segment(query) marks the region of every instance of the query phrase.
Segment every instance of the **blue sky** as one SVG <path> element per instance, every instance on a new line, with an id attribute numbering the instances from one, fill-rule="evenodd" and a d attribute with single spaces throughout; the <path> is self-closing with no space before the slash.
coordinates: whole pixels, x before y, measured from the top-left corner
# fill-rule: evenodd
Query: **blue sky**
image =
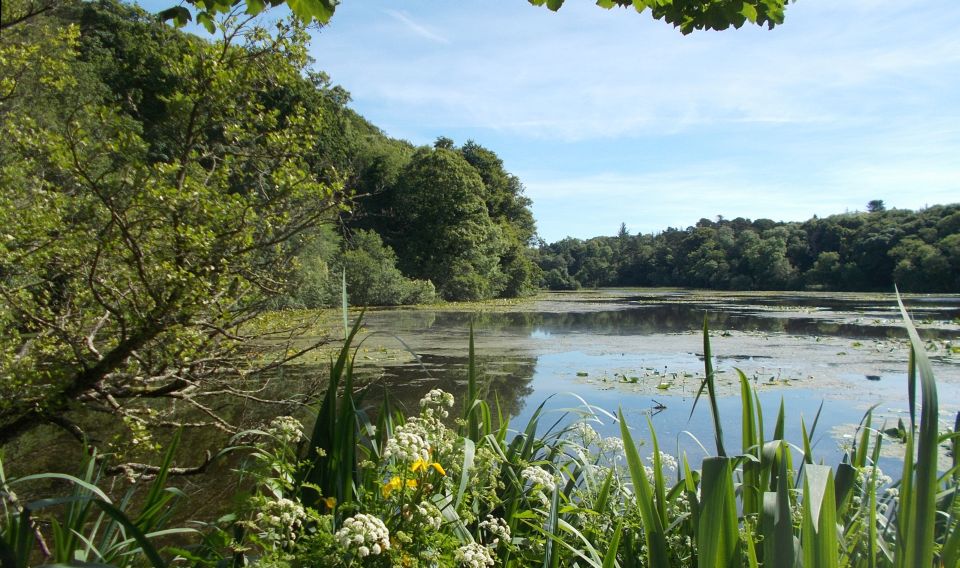
<path id="1" fill-rule="evenodd" d="M 614 233 L 623 221 L 632 232 L 654 232 L 718 216 L 797 220 L 860 209 L 872 198 L 903 209 L 960 200 L 960 8 L 955 1 L 801 0 L 789 6 L 785 24 L 773 30 L 747 29 L 681 34 L 668 25 L 630 10 L 603 11 L 588 1 L 569 0 L 557 14 L 519 0 L 475 2 L 345 0 L 328 27 L 315 34 L 311 50 L 319 67 L 353 94 L 352 107 L 391 135 L 424 145 L 445 134 L 461 144 L 469 138 L 495 151 L 527 187 L 540 233 L 546 240 Z"/>
<path id="2" fill-rule="evenodd" d="M 684 227 L 715 216 L 794 220 L 864 209 L 867 201 L 882 198 L 890 207 L 915 208 L 960 200 L 960 7 L 955 0 L 801 0 L 789 6 L 785 23 L 771 31 L 755 28 L 683 35 L 666 24 L 627 9 L 601 10 L 587 0 L 569 0 L 557 14 L 519 0 L 450 1 L 436 0 L 344 0 L 329 25 L 314 34 L 311 51 L 317 65 L 353 95 L 352 107 L 391 136 L 426 145 L 442 134 L 461 144 L 470 138 L 496 152 L 525 185 L 541 235 L 546 240 L 614 234 L 623 221 L 631 232 L 658 232 L 669 226 Z"/>

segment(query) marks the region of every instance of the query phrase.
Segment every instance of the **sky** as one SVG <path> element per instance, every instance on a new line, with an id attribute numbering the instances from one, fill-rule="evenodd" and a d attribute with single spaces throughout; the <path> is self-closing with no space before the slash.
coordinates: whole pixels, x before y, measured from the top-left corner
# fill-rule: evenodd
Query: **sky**
<path id="1" fill-rule="evenodd" d="M 519 0 L 489 0 L 478 2 L 344 0 L 328 26 L 314 34 L 311 50 L 318 66 L 352 94 L 352 107 L 391 136 L 426 145 L 445 135 L 460 144 L 470 139 L 498 153 L 508 170 L 521 179 L 531 199 L 539 233 L 545 240 L 615 234 L 622 221 L 633 234 L 693 225 L 701 218 L 738 217 L 796 220 L 863 209 L 870 199 L 882 199 L 889 207 L 910 208 L 960 201 L 960 7 L 954 0 L 801 0 L 788 6 L 786 22 L 772 30 L 754 27 L 683 35 L 669 25 L 628 9 L 602 10 L 588 1 L 569 0 L 557 14 Z"/>
<path id="2" fill-rule="evenodd" d="M 390 136 L 425 145 L 444 135 L 461 144 L 471 139 L 499 154 L 507 170 L 519 177 L 531 199 L 540 237 L 550 242 L 569 236 L 581 238 L 614 234 L 623 222 L 631 233 L 653 233 L 719 216 L 795 220 L 865 209 L 869 200 L 881 199 L 890 207 L 915 209 L 960 200 L 960 8 L 955 0 L 801 0 L 788 6 L 785 24 L 770 30 L 753 26 L 685 36 L 671 26 L 629 9 L 602 10 L 588 0 L 570 0 L 556 13 L 520 0 L 449 1 L 437 0 L 343 0 L 329 25 L 314 33 L 310 49 L 317 67 L 352 94 L 351 107 Z"/>

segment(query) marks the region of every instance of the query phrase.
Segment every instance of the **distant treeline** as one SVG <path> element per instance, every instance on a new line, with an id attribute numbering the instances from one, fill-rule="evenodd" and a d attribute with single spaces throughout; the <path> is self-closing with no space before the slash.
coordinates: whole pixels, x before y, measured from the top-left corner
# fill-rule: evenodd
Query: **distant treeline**
<path id="1" fill-rule="evenodd" d="M 603 286 L 681 286 L 737 290 L 891 290 L 894 284 L 908 292 L 960 292 L 960 204 L 938 205 L 915 211 L 896 209 L 886 210 L 881 201 L 871 201 L 867 212 L 846 213 L 799 222 L 777 222 L 767 219 L 702 219 L 694 226 L 683 229 L 670 228 L 658 234 L 629 235 L 624 225 L 617 236 L 583 240 L 571 238 L 540 246 L 538 264 L 542 268 L 544 286 L 556 290 Z"/>

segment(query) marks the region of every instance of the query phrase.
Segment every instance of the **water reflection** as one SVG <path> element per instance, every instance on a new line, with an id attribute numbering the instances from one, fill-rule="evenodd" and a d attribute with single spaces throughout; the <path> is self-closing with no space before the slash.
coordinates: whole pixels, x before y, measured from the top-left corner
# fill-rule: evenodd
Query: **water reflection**
<path id="1" fill-rule="evenodd" d="M 665 295 L 575 299 L 569 303 L 588 303 L 603 308 L 578 311 L 529 311 L 479 313 L 420 311 L 387 311 L 371 315 L 396 332 L 443 329 L 464 334 L 470 324 L 487 332 L 524 336 L 542 339 L 562 334 L 587 333 L 605 335 L 647 335 L 687 332 L 701 328 L 705 313 L 713 330 L 722 330 L 812 336 L 837 336 L 861 339 L 891 339 L 905 337 L 895 302 L 867 301 L 855 298 L 813 297 L 787 295 L 751 297 L 733 296 L 707 300 L 691 300 L 685 295 Z M 918 322 L 933 320 L 948 322 L 960 320 L 960 298 L 914 298 L 909 301 L 912 317 Z M 925 339 L 948 339 L 957 337 L 956 329 L 932 328 L 920 330 Z"/>
<path id="2" fill-rule="evenodd" d="M 775 406 L 783 398 L 796 424 L 801 413 L 810 421 L 824 399 L 823 433 L 840 423 L 857 423 L 868 406 L 879 401 L 892 411 L 903 410 L 906 374 L 905 335 L 894 297 L 816 294 L 737 294 L 704 296 L 689 292 L 622 293 L 602 291 L 595 293 L 553 294 L 545 301 L 504 312 L 472 313 L 457 311 L 386 310 L 368 314 L 369 328 L 394 332 L 422 354 L 422 364 L 391 365 L 377 371 L 390 394 L 410 408 L 430 388 L 446 388 L 461 398 L 465 390 L 468 331 L 473 324 L 491 401 L 495 395 L 514 425 L 522 426 L 541 402 L 554 411 L 587 402 L 613 414 L 619 406 L 638 428 L 651 416 L 660 434 L 676 437 L 685 430 L 701 441 L 713 436 L 708 414 L 687 418 L 702 375 L 703 359 L 699 333 L 706 312 L 714 334 L 716 363 L 727 393 L 720 403 L 730 420 L 740 419 L 735 369 L 743 370 L 764 401 Z M 930 323 L 920 333 L 928 340 L 946 341 L 958 337 L 960 296 L 910 298 L 906 302 L 915 321 Z M 932 355 L 936 362 L 943 412 L 955 411 L 960 403 L 959 359 L 944 349 Z"/>

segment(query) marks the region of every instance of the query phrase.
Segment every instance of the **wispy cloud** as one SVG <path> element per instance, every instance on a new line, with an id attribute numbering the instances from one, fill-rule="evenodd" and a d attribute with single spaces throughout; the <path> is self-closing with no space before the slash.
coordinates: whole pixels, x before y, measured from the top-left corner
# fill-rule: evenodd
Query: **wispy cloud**
<path id="1" fill-rule="evenodd" d="M 432 31 L 427 27 L 417 22 L 404 12 L 390 9 L 384 11 L 398 21 L 405 25 L 407 29 L 411 31 L 418 36 L 436 43 L 445 44 L 449 43 L 448 39 Z"/>
<path id="2" fill-rule="evenodd" d="M 570 141 L 683 130 L 703 124 L 731 123 L 792 124 L 849 120 L 883 106 L 874 94 L 905 89 L 911 81 L 944 80 L 960 58 L 960 37 L 917 32 L 925 14 L 895 14 L 897 27 L 885 26 L 876 3 L 866 3 L 835 14 L 839 9 L 800 3 L 791 7 L 788 23 L 776 31 L 746 30 L 683 37 L 665 25 L 626 11 L 605 12 L 592 6 L 569 3 L 557 15 L 526 6 L 457 6 L 429 11 L 418 20 L 403 11 L 385 10 L 389 15 L 422 38 L 441 43 L 447 40 L 431 29 L 443 29 L 459 38 L 455 47 L 440 52 L 426 44 L 408 44 L 392 38 L 354 42 L 335 79 L 345 82 L 358 101 L 404 111 L 410 119 L 428 127 L 485 128 L 531 138 L 558 138 Z M 375 83 L 351 84 L 352 66 L 378 78 Z M 429 14 L 431 27 L 421 23 Z"/>
<path id="3" fill-rule="evenodd" d="M 557 13 L 520 3 L 407 3 L 402 13 L 385 1 L 344 2 L 331 25 L 314 42 L 319 64 L 353 94 L 356 109 L 390 134 L 427 144 L 440 135 L 475 139 L 490 146 L 528 186 L 543 235 L 612 233 L 623 220 L 634 230 L 659 230 L 714 215 L 801 219 L 863 207 L 867 199 L 883 199 L 897 208 L 957 200 L 960 172 L 952 165 L 960 153 L 960 17 L 951 0 L 906 3 L 890 0 L 791 3 L 785 24 L 773 31 L 750 29 L 683 36 L 664 24 L 628 10 L 600 10 L 590 4 L 569 2 Z"/>

